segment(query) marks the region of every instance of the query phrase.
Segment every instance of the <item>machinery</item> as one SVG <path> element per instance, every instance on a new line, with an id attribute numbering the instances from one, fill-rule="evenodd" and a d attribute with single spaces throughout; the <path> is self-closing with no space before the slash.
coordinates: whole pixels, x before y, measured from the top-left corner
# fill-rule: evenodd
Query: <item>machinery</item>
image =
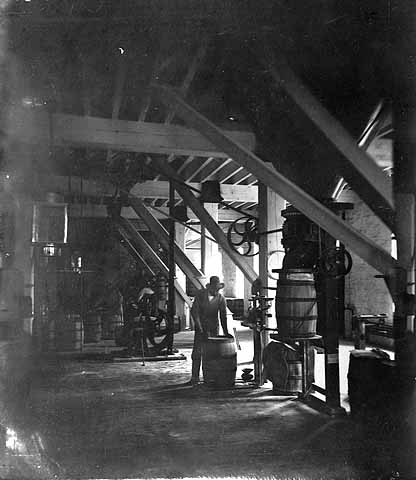
<path id="1" fill-rule="evenodd" d="M 169 340 L 169 325 L 166 306 L 166 291 L 167 287 L 166 282 L 161 276 L 156 276 L 151 281 L 147 281 L 145 285 L 137 291 L 134 287 L 131 293 L 125 301 L 124 312 L 124 325 L 118 328 L 115 335 L 115 340 L 117 345 L 126 347 L 126 354 L 131 355 L 140 355 L 144 356 L 157 355 L 167 348 Z M 178 318 L 175 318 L 173 323 L 175 332 L 179 330 L 179 325 Z"/>

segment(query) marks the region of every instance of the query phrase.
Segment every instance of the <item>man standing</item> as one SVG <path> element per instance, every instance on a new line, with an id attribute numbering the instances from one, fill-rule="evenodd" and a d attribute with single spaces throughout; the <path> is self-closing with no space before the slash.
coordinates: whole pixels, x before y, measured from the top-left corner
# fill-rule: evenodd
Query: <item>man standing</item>
<path id="1" fill-rule="evenodd" d="M 189 384 L 198 385 L 201 362 L 202 350 L 202 343 L 210 336 L 218 336 L 219 327 L 218 314 L 220 315 L 220 320 L 222 329 L 224 335 L 228 336 L 226 305 L 226 301 L 223 295 L 219 291 L 224 287 L 224 283 L 221 283 L 218 276 L 211 276 L 209 282 L 204 289 L 199 290 L 196 295 L 191 310 L 191 314 L 194 321 L 195 331 L 192 355 L 192 376 Z"/>

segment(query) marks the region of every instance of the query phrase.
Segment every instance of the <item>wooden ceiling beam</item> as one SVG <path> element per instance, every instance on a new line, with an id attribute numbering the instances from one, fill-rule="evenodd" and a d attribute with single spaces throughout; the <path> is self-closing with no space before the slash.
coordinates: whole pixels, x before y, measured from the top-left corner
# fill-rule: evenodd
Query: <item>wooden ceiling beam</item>
<path id="1" fill-rule="evenodd" d="M 228 157 L 225 153 L 219 151 L 199 133 L 187 128 L 177 125 L 167 125 L 155 123 L 129 121 L 96 117 L 61 114 L 49 114 L 44 111 L 36 112 L 23 108 L 10 113 L 8 137 L 11 142 L 22 142 L 28 144 L 39 144 L 55 146 L 85 146 L 93 148 L 111 149 L 115 151 L 185 155 L 207 157 Z M 251 132 L 226 132 L 229 137 L 241 143 L 251 150 L 255 147 L 255 137 Z"/>
<path id="2" fill-rule="evenodd" d="M 184 171 L 188 165 L 192 163 L 195 158 L 194 156 L 189 156 L 181 165 L 177 171 L 180 173 Z"/>
<path id="3" fill-rule="evenodd" d="M 255 202 L 257 201 L 258 189 L 257 187 L 249 187 L 245 185 L 220 184 L 220 193 L 224 200 L 228 202 L 234 201 Z M 142 198 L 148 198 L 169 199 L 169 181 L 161 181 L 155 182 L 150 180 L 145 182 L 136 184 L 130 191 L 131 194 Z M 190 188 L 201 191 L 201 183 L 186 182 Z M 179 194 L 175 193 L 175 198 L 179 198 Z"/>
<path id="4" fill-rule="evenodd" d="M 212 163 L 213 158 L 211 157 L 207 158 L 209 159 L 204 160 L 202 164 L 191 174 L 188 177 L 187 175 L 186 181 L 189 182 L 192 180 L 203 170 L 211 163 Z"/>
<path id="5" fill-rule="evenodd" d="M 75 218 L 104 218 L 108 217 L 107 205 L 86 203 L 87 204 L 75 203 L 70 203 L 68 206 L 68 216 Z M 219 222 L 223 223 L 226 222 L 232 222 L 238 219 L 242 215 L 229 209 L 219 209 Z M 122 207 L 121 212 L 121 217 L 132 220 L 138 220 L 137 215 L 131 207 Z M 155 211 L 154 216 L 159 220 L 165 220 L 169 215 L 169 207 L 157 207 L 159 211 Z M 187 211 L 188 218 L 192 221 L 200 219 L 188 208 Z M 137 229 L 141 231 L 147 231 L 148 229 L 147 225 L 141 220 Z"/>
<path id="6" fill-rule="evenodd" d="M 112 106 L 112 119 L 117 119 L 119 116 L 122 101 L 123 93 L 127 71 L 127 54 L 120 54 L 118 63 L 117 68 L 114 92 Z M 109 149 L 106 156 L 106 164 L 110 166 L 113 162 L 113 158 L 112 151 Z"/>
<path id="7" fill-rule="evenodd" d="M 205 56 L 208 44 L 208 37 L 205 36 L 202 41 L 189 67 L 180 87 L 179 91 L 181 95 L 185 97 L 189 89 L 199 67 L 202 61 Z M 168 108 L 165 116 L 164 123 L 166 125 L 171 123 L 175 116 L 175 110 L 171 108 Z M 176 157 L 170 153 L 168 162 L 172 161 Z M 149 96 L 149 105 L 151 100 L 150 95 Z"/>
<path id="8" fill-rule="evenodd" d="M 200 181 L 202 182 L 214 179 L 214 176 L 230 163 L 233 162 L 231 158 L 224 159 L 226 160 L 219 159 L 218 165 L 213 169 L 210 171 L 204 172 L 204 173 L 201 177 Z"/>
<path id="9" fill-rule="evenodd" d="M 243 168 L 241 165 L 234 170 L 220 180 L 221 185 L 222 184 L 229 180 L 244 169 Z"/>
<path id="10" fill-rule="evenodd" d="M 240 184 L 251 177 L 253 176 L 251 175 L 253 174 L 249 173 L 245 175 L 236 181 L 235 180 L 234 185 L 236 185 Z"/>
<path id="11" fill-rule="evenodd" d="M 357 145 L 356 141 L 334 116 L 316 99 L 306 86 L 291 69 L 283 55 L 273 53 L 268 49 L 264 54 L 263 64 L 273 79 L 278 89 L 283 89 L 296 105 L 332 146 L 339 152 L 342 172 L 339 172 L 357 193 L 380 219 L 393 231 L 394 225 L 394 205 L 391 179 L 377 165 L 369 155 Z"/>
<path id="12" fill-rule="evenodd" d="M 175 104 L 179 116 L 190 126 L 199 131 L 243 166 L 255 176 L 260 181 L 294 205 L 297 209 L 359 256 L 376 270 L 384 275 L 391 275 L 399 265 L 391 254 L 348 224 L 325 206 L 277 171 L 243 146 L 226 135 L 214 124 L 188 104 L 170 88 L 162 85 L 154 85 L 154 91 L 165 104 Z"/>

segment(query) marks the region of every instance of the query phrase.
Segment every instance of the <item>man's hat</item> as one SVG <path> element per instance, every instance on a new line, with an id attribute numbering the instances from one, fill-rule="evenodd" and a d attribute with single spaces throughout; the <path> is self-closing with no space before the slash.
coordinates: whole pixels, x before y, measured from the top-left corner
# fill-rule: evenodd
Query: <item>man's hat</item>
<path id="1" fill-rule="evenodd" d="M 211 276 L 210 279 L 209 284 L 208 282 L 207 287 L 210 286 L 217 289 L 221 289 L 224 287 L 224 283 L 222 282 L 220 282 L 220 280 L 218 276 Z"/>

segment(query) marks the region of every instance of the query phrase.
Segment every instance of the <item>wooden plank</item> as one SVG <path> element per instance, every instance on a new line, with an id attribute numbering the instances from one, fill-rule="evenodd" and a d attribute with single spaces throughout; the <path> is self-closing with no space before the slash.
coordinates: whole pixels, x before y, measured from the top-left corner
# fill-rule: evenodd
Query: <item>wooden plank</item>
<path id="1" fill-rule="evenodd" d="M 124 89 L 125 82 L 127 70 L 127 54 L 123 54 L 119 56 L 119 60 L 117 68 L 116 78 L 115 82 L 115 86 L 112 105 L 112 119 L 118 119 L 121 106 L 123 89 Z M 110 149 L 107 152 L 106 161 L 107 165 L 111 165 L 113 155 Z"/>
<path id="2" fill-rule="evenodd" d="M 68 216 L 71 217 L 98 218 L 105 218 L 109 216 L 106 205 L 87 203 L 80 204 L 78 203 L 70 203 L 68 206 Z M 220 209 L 219 214 L 219 222 L 232 222 L 241 217 L 242 214 L 229 209 Z M 137 215 L 131 207 L 122 207 L 121 214 L 124 218 L 137 220 Z M 168 214 L 169 214 L 168 207 L 158 207 L 154 214 L 156 218 L 161 220 L 166 219 Z M 189 219 L 192 221 L 200 219 L 188 208 L 187 214 Z M 142 220 L 139 230 L 143 231 L 147 231 L 148 229 L 147 225 Z"/>
<path id="3" fill-rule="evenodd" d="M 82 178 L 77 176 L 41 175 L 37 175 L 36 180 L 38 187 L 46 192 L 53 192 L 65 195 L 71 193 L 75 194 L 79 197 L 85 196 L 92 197 L 113 197 L 116 191 L 116 186 L 109 182 Z M 132 195 L 144 198 L 169 199 L 169 182 L 148 180 L 144 182 L 136 184 L 130 191 Z M 249 187 L 242 185 L 221 184 L 220 191 L 223 199 L 228 202 L 237 201 L 257 203 L 257 187 Z M 192 188 L 201 191 L 201 183 L 193 182 L 186 182 Z M 176 193 L 175 198 L 180 199 L 180 195 Z"/>
<path id="4" fill-rule="evenodd" d="M 139 198 L 130 195 L 129 198 L 130 205 L 137 214 L 146 224 L 166 250 L 169 248 L 169 234 L 166 230 L 147 208 Z M 195 287 L 198 289 L 205 287 L 205 278 L 202 272 L 197 269 L 182 250 L 175 242 L 175 254 L 176 262 L 181 270 L 182 270 Z"/>
<path id="5" fill-rule="evenodd" d="M 139 122 L 95 117 L 60 114 L 53 114 L 49 115 L 45 112 L 35 112 L 19 109 L 11 113 L 8 135 L 11 141 L 17 141 L 32 144 L 43 144 L 59 146 L 84 146 L 121 151 L 199 156 L 204 157 L 226 157 L 227 155 L 217 149 L 199 133 L 187 128 L 177 125 L 168 125 L 146 122 Z M 226 134 L 246 146 L 249 150 L 254 150 L 255 142 L 254 133 L 233 131 Z"/>
<path id="6" fill-rule="evenodd" d="M 339 240 L 376 270 L 385 275 L 390 275 L 398 266 L 397 261 L 386 251 L 374 242 L 353 228 L 318 201 L 282 175 L 275 169 L 244 147 L 225 134 L 215 125 L 185 102 L 170 88 L 160 85 L 154 85 L 154 89 L 161 99 L 168 104 L 172 103 L 176 105 L 178 115 L 182 118 L 191 126 L 202 133 L 232 158 L 243 166 L 267 186 L 291 203 L 305 215 L 335 238 Z"/>
<path id="7" fill-rule="evenodd" d="M 172 167 L 164 163 L 157 159 L 154 160 L 156 166 L 166 175 L 170 178 L 176 180 L 175 184 L 175 188 L 182 197 L 185 203 L 191 208 L 201 221 L 201 224 L 207 229 L 210 234 L 218 243 L 230 258 L 238 267 L 249 281 L 253 282 L 258 276 L 245 257 L 238 254 L 235 250 L 230 247 L 226 236 L 217 223 L 206 210 L 201 203 L 189 189 L 183 185 L 182 180 Z"/>
<path id="8" fill-rule="evenodd" d="M 290 97 L 307 117 L 320 131 L 326 138 L 338 151 L 341 159 L 345 164 L 342 175 L 356 192 L 367 204 L 389 227 L 393 230 L 394 205 L 391 180 L 377 165 L 370 156 L 365 153 L 342 125 L 312 94 L 291 69 L 283 56 L 267 51 L 263 63 L 267 68 L 269 73 L 276 83 L 277 88 L 283 88 Z"/>
<path id="9" fill-rule="evenodd" d="M 144 198 L 153 198 L 168 199 L 169 193 L 169 182 L 165 181 L 160 181 L 156 182 L 152 181 L 148 181 L 136 184 L 129 192 L 133 195 Z M 257 202 L 257 187 L 247 187 L 243 185 L 235 185 L 221 184 L 220 189 L 220 193 L 224 200 L 228 202 L 234 201 L 251 202 Z M 189 187 L 201 191 L 201 183 L 186 182 Z M 175 198 L 180 198 L 178 193 L 176 193 Z"/>
<path id="10" fill-rule="evenodd" d="M 129 238 L 132 237 L 139 247 L 141 255 L 138 250 L 133 244 L 131 246 L 140 258 L 142 253 L 145 258 L 158 267 L 167 278 L 169 275 L 169 269 L 139 232 L 130 224 L 128 220 L 121 218 L 116 224 L 119 232 L 125 240 L 129 241 Z M 192 306 L 192 302 L 186 293 L 175 279 L 175 289 L 182 299 L 190 306 Z"/>

